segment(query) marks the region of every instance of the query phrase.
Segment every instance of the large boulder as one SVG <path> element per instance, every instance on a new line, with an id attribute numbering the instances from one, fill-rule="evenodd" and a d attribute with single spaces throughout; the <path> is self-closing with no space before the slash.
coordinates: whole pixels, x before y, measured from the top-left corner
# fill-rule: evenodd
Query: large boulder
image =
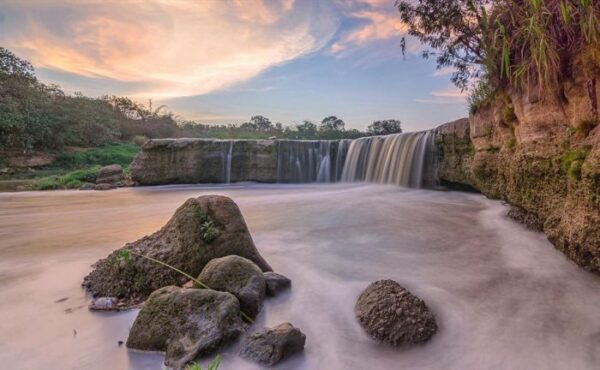
<path id="1" fill-rule="evenodd" d="M 283 275 L 273 272 L 264 272 L 263 275 L 265 279 L 266 285 L 266 294 L 269 296 L 274 296 L 278 295 L 281 291 L 285 290 L 291 287 L 291 280 Z"/>
<path id="2" fill-rule="evenodd" d="M 261 310 L 265 295 L 266 285 L 262 270 L 253 262 L 245 258 L 234 255 L 228 256 L 211 260 L 204 268 L 199 276 L 199 280 L 212 289 L 231 293 L 239 299 L 241 309 L 244 313 L 254 318 Z"/>
<path id="3" fill-rule="evenodd" d="M 395 345 L 420 343 L 427 341 L 437 330 L 437 324 L 434 316 L 423 300 L 415 296 L 396 282 L 391 280 L 381 280 L 371 284 L 361 294 L 355 306 L 355 313 L 362 327 L 372 338 Z"/>
<path id="4" fill-rule="evenodd" d="M 117 184 L 123 182 L 125 178 L 123 169 L 119 164 L 115 164 L 107 166 L 100 168 L 100 169 L 96 177 L 96 184 Z"/>
<path id="5" fill-rule="evenodd" d="M 186 289 L 170 286 L 158 290 L 151 294 L 138 315 L 132 327 L 126 344 L 128 348 L 149 351 L 165 351 L 165 366 L 180 369 L 198 356 L 207 355 L 236 339 L 246 328 L 241 316 L 238 300 L 230 293 L 204 289 Z"/>
<path id="6" fill-rule="evenodd" d="M 155 290 L 170 285 L 183 285 L 188 279 L 182 275 L 156 262 L 140 257 L 141 255 L 161 261 L 193 276 L 198 276 L 207 263 L 212 259 L 230 255 L 238 255 L 253 261 L 262 271 L 270 271 L 271 267 L 260 255 L 254 244 L 240 210 L 229 197 L 210 195 L 189 199 L 178 209 L 166 225 L 154 234 L 144 237 L 113 252 L 106 258 L 98 261 L 89 275 L 85 277 L 83 284 L 94 297 L 115 297 L 132 305 L 138 304 Z"/>
<path id="7" fill-rule="evenodd" d="M 250 335 L 245 339 L 240 352 L 241 357 L 269 365 L 274 365 L 284 359 L 294 354 L 302 351 L 305 345 L 306 337 L 300 330 L 289 323 L 285 323 L 272 328 L 263 328 Z"/>

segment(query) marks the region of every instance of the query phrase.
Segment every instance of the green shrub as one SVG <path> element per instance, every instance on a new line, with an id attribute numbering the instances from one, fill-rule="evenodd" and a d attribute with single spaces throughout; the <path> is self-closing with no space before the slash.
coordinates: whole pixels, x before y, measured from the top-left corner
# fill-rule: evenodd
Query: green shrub
<path id="1" fill-rule="evenodd" d="M 221 356 L 217 355 L 210 364 L 207 365 L 207 370 L 218 370 L 218 369 L 220 365 L 220 357 Z M 185 370 L 202 370 L 202 368 L 200 364 L 196 362 L 193 362 L 186 366 Z"/>
<path id="2" fill-rule="evenodd" d="M 110 144 L 82 152 L 61 152 L 53 163 L 53 166 L 65 168 L 78 168 L 97 165 L 104 166 L 112 164 L 118 164 L 124 167 L 128 167 L 139 150 L 139 146 L 132 144 Z"/>
<path id="3" fill-rule="evenodd" d="M 562 172 L 572 179 L 577 181 L 581 179 L 581 168 L 585 159 L 587 155 L 592 148 L 588 146 L 574 149 L 564 153 L 561 159 L 561 168 Z"/>
<path id="4" fill-rule="evenodd" d="M 195 218 L 198 223 L 199 223 L 200 227 L 201 236 L 204 241 L 209 244 L 213 241 L 220 235 L 220 231 L 215 224 L 213 220 L 200 209 L 196 209 Z"/>
<path id="5" fill-rule="evenodd" d="M 61 176 L 57 175 L 44 177 L 34 182 L 31 186 L 31 190 L 45 190 L 68 189 L 76 189 L 86 182 L 95 182 L 96 177 L 100 167 L 95 165 L 94 167 L 90 168 L 73 171 Z"/>

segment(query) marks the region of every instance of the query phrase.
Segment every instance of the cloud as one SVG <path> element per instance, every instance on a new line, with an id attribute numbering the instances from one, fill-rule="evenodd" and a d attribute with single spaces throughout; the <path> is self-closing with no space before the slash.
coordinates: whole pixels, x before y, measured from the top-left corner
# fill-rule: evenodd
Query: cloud
<path id="1" fill-rule="evenodd" d="M 205 94 L 225 88 L 250 79 L 270 67 L 281 64 L 323 48 L 334 35 L 339 24 L 333 8 L 327 4 L 289 0 L 277 2 L 265 0 L 199 1 L 183 1 L 150 0 L 145 2 L 120 0 L 94 1 L 83 0 L 30 2 L 7 0 L 3 7 L 6 17 L 4 31 L 0 38 L 1 43 L 31 61 L 35 67 L 91 79 L 118 81 L 121 88 L 117 93 L 160 98 Z"/>
<path id="2" fill-rule="evenodd" d="M 346 3 L 345 11 L 347 16 L 358 21 L 358 25 L 343 33 L 338 40 L 331 45 L 330 49 L 331 53 L 339 57 L 345 56 L 350 52 L 356 49 L 375 42 L 395 38 L 399 38 L 406 34 L 407 30 L 407 26 L 401 22 L 399 15 L 394 6 L 393 2 L 386 0 L 357 0 Z"/>
<path id="3" fill-rule="evenodd" d="M 468 95 L 468 91 L 462 91 L 455 87 L 449 87 L 445 89 L 432 91 L 430 94 L 433 98 L 418 99 L 414 99 L 415 102 L 427 104 L 438 104 L 442 105 L 451 104 L 462 104 L 466 103 Z"/>

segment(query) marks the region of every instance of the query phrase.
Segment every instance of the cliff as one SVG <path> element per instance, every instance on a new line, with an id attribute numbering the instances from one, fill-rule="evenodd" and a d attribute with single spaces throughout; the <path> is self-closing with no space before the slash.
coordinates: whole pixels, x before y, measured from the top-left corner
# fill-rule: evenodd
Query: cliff
<path id="1" fill-rule="evenodd" d="M 579 265 L 593 271 L 600 272 L 600 127 L 598 123 L 597 99 L 600 95 L 600 84 L 595 84 L 596 78 L 575 68 L 571 78 L 565 80 L 559 88 L 560 94 L 539 96 L 534 92 L 507 92 L 465 119 L 443 125 L 437 129 L 436 142 L 439 155 L 439 175 L 441 180 L 451 185 L 461 184 L 475 188 L 488 197 L 505 200 L 512 205 L 511 216 L 535 229 L 543 231 L 557 248 Z"/>

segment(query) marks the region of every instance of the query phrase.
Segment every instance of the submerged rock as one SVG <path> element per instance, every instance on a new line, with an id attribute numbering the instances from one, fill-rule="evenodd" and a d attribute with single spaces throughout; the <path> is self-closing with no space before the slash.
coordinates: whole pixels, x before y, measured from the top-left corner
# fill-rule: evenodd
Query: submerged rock
<path id="1" fill-rule="evenodd" d="M 93 189 L 96 190 L 102 191 L 109 190 L 116 188 L 116 186 L 112 184 L 104 183 L 99 184 L 95 185 Z"/>
<path id="2" fill-rule="evenodd" d="M 86 182 L 87 183 L 83 183 L 79 188 L 79 190 L 94 190 L 94 189 L 96 185 L 92 183 Z"/>
<path id="3" fill-rule="evenodd" d="M 96 178 L 96 184 L 111 184 L 115 185 L 124 181 L 125 178 L 123 169 L 119 164 L 115 164 L 107 166 L 100 168 L 100 169 Z"/>
<path id="4" fill-rule="evenodd" d="M 117 304 L 118 303 L 118 299 L 114 297 L 99 297 L 94 299 L 93 299 L 89 305 L 89 309 L 91 310 L 100 311 L 105 311 L 116 310 L 118 309 Z"/>
<path id="5" fill-rule="evenodd" d="M 362 327 L 372 338 L 395 345 L 420 343 L 426 341 L 438 330 L 435 317 L 426 305 L 424 301 L 414 295 L 394 281 L 390 280 L 381 280 L 371 284 L 361 294 L 355 306 L 355 313 Z"/>
<path id="6" fill-rule="evenodd" d="M 266 294 L 270 296 L 275 296 L 283 290 L 287 289 L 291 287 L 291 280 L 283 275 L 273 272 L 265 272 L 263 274 L 266 284 Z"/>
<path id="7" fill-rule="evenodd" d="M 240 354 L 241 357 L 269 365 L 273 365 L 290 356 L 303 350 L 306 341 L 306 337 L 300 330 L 289 323 L 284 323 L 272 328 L 264 328 L 248 336 L 244 342 Z"/>
<path id="8" fill-rule="evenodd" d="M 165 366 L 180 369 L 198 356 L 210 354 L 234 340 L 243 332 L 245 325 L 241 318 L 238 300 L 230 293 L 204 289 L 186 289 L 170 286 L 158 290 L 152 293 L 140 311 L 131 329 L 126 344 L 128 348 L 150 351 L 165 351 Z"/>
<path id="9" fill-rule="evenodd" d="M 141 257 L 138 254 L 157 259 L 196 277 L 211 259 L 231 255 L 238 255 L 253 261 L 262 271 L 271 271 L 270 267 L 256 249 L 240 211 L 236 204 L 229 197 L 210 195 L 187 200 L 175 213 L 166 225 L 158 231 L 111 253 L 108 257 L 97 262 L 94 269 L 84 280 L 83 284 L 94 297 L 104 296 L 115 297 L 132 305 L 139 303 L 155 290 L 170 285 L 183 285 L 188 279 L 172 270 L 157 263 Z"/>
<path id="10" fill-rule="evenodd" d="M 224 257 L 211 260 L 204 268 L 199 276 L 199 280 L 210 287 L 212 289 L 231 293 L 239 299 L 241 309 L 244 313 L 254 317 L 260 312 L 264 300 L 266 287 L 265 281 L 261 269 L 248 259 L 234 255 Z"/>

